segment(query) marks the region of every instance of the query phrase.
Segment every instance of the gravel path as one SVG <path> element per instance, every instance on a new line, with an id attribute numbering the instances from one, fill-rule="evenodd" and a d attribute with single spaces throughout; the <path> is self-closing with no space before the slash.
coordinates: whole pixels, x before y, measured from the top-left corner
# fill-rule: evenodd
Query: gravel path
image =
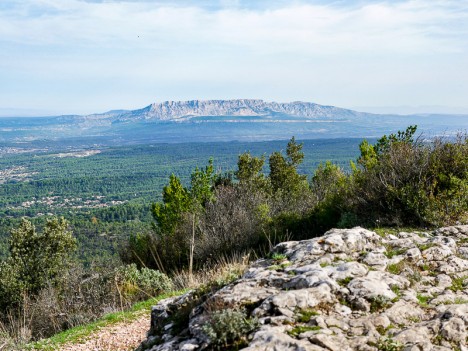
<path id="1" fill-rule="evenodd" d="M 148 312 L 137 319 L 130 322 L 121 322 L 110 326 L 104 327 L 90 335 L 84 343 L 78 344 L 66 344 L 62 346 L 61 351 L 127 351 L 134 350 L 146 337 L 146 333 L 150 324 L 150 316 Z"/>

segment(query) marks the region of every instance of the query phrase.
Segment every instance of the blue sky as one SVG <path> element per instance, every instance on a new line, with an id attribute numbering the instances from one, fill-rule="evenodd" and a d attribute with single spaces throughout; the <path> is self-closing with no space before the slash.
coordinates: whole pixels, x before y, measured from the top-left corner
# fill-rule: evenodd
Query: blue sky
<path id="1" fill-rule="evenodd" d="M 45 0 L 0 0 L 0 115 L 64 114 L 102 112 L 112 109 L 132 109 L 167 100 L 254 98 L 286 102 L 298 100 L 378 112 L 439 112 L 468 113 L 468 0 L 348 1 L 306 1 L 258 0 L 183 1 Z"/>

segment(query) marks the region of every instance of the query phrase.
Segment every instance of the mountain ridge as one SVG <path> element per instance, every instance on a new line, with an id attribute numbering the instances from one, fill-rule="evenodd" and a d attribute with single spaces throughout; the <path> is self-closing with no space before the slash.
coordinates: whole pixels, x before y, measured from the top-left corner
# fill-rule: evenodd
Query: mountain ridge
<path id="1" fill-rule="evenodd" d="M 358 117 L 372 114 L 331 106 L 322 105 L 310 102 L 306 102 L 298 101 L 282 103 L 278 102 L 269 102 L 259 99 L 231 99 L 229 100 L 198 100 L 176 101 L 166 101 L 157 103 L 153 103 L 141 109 L 126 111 L 115 114 L 110 111 L 103 114 L 100 116 L 107 116 L 111 115 L 118 121 L 138 120 L 155 121 L 190 121 L 193 117 L 216 116 L 222 117 L 227 116 L 243 116 L 269 118 L 279 115 L 306 119 L 329 118 L 341 118 Z"/>
<path id="2" fill-rule="evenodd" d="M 452 135 L 468 129 L 468 116 L 450 115 L 381 115 L 307 102 L 298 101 L 290 102 L 269 102 L 259 99 L 234 99 L 230 100 L 197 100 L 156 102 L 136 110 L 112 110 L 102 113 L 83 115 L 74 114 L 40 118 L 31 117 L 23 118 L 0 118 L 0 142 L 15 146 L 19 143 L 35 144 L 48 140 L 60 141 L 64 143 L 84 145 L 115 145 L 157 142 L 225 141 L 248 141 L 287 140 L 293 135 L 300 139 L 345 138 L 372 138 L 387 133 L 405 129 L 410 125 L 418 125 L 418 130 L 431 136 L 438 135 Z"/>

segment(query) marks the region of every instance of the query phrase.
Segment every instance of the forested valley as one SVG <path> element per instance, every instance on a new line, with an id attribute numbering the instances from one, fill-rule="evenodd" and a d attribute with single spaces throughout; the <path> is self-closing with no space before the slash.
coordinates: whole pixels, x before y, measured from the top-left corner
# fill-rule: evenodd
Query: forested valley
<path id="1" fill-rule="evenodd" d="M 227 173 L 235 171 L 238 155 L 248 151 L 255 155 L 266 155 L 285 148 L 285 142 L 281 141 L 263 142 L 232 142 L 172 144 L 158 144 L 87 149 L 65 148 L 61 151 L 46 151 L 39 147 L 30 151 L 4 153 L 0 159 L 0 258 L 7 253 L 7 238 L 12 228 L 16 227 L 23 216 L 30 218 L 34 224 L 42 225 L 50 215 L 63 216 L 68 220 L 78 242 L 80 259 L 88 264 L 100 258 L 105 260 L 118 257 L 118 248 L 131 234 L 151 232 L 151 204 L 161 200 L 163 187 L 172 173 L 180 177 L 183 184 L 188 185 L 191 173 L 195 167 L 206 164 L 213 157 L 216 173 Z M 303 142 L 304 160 L 299 169 L 302 174 L 310 173 L 322 162 L 332 160 L 346 169 L 350 160 L 357 156 L 360 139 L 330 139 L 326 140 L 307 140 Z"/>
<path id="2" fill-rule="evenodd" d="M 429 140 L 418 134 L 415 125 L 405 130 L 383 136 L 376 140 L 355 140 L 298 141 L 293 137 L 288 141 L 253 143 L 217 143 L 140 146 L 98 150 L 86 157 L 43 154 L 24 154 L 1 158 L 3 169 L 18 170 L 4 173 L 0 197 L 2 205 L 2 257 L 0 265 L 0 320 L 2 328 L 14 339 L 35 340 L 93 320 L 109 311 L 124 310 L 136 302 L 166 293 L 193 287 L 196 282 L 203 293 L 219 288 L 241 274 L 230 262 L 244 263 L 253 258 L 268 256 L 273 246 L 282 241 L 306 239 L 321 235 L 328 229 L 361 226 L 376 229 L 384 227 L 426 229 L 468 221 L 468 137 L 462 134 L 450 139 L 436 138 Z M 18 322 L 28 320 L 27 335 L 18 335 Z"/>

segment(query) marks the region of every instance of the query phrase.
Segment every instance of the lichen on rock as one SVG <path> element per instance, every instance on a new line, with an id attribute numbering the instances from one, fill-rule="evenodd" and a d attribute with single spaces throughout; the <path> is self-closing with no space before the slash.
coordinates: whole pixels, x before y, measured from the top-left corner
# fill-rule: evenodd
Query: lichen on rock
<path id="1" fill-rule="evenodd" d="M 332 229 L 321 237 L 302 241 L 281 243 L 272 250 L 287 257 L 287 264 L 278 265 L 271 259 L 262 259 L 253 263 L 240 279 L 202 297 L 193 292 L 162 301 L 153 308 L 151 327 L 147 341 L 139 349 L 151 351 L 237 349 L 244 348 L 249 351 L 286 350 L 296 351 L 343 350 L 467 350 L 468 306 L 468 225 L 442 228 L 430 233 L 402 233 L 381 236 L 371 231 L 358 227 L 351 229 Z M 212 340 L 216 334 L 212 330 L 221 330 L 226 341 Z M 219 318 L 218 315 L 232 315 L 232 326 L 229 318 Z M 219 324 L 214 329 L 206 326 L 214 321 Z M 244 331 L 243 336 L 236 332 L 235 325 Z M 226 335 L 234 335 L 230 340 Z"/>

